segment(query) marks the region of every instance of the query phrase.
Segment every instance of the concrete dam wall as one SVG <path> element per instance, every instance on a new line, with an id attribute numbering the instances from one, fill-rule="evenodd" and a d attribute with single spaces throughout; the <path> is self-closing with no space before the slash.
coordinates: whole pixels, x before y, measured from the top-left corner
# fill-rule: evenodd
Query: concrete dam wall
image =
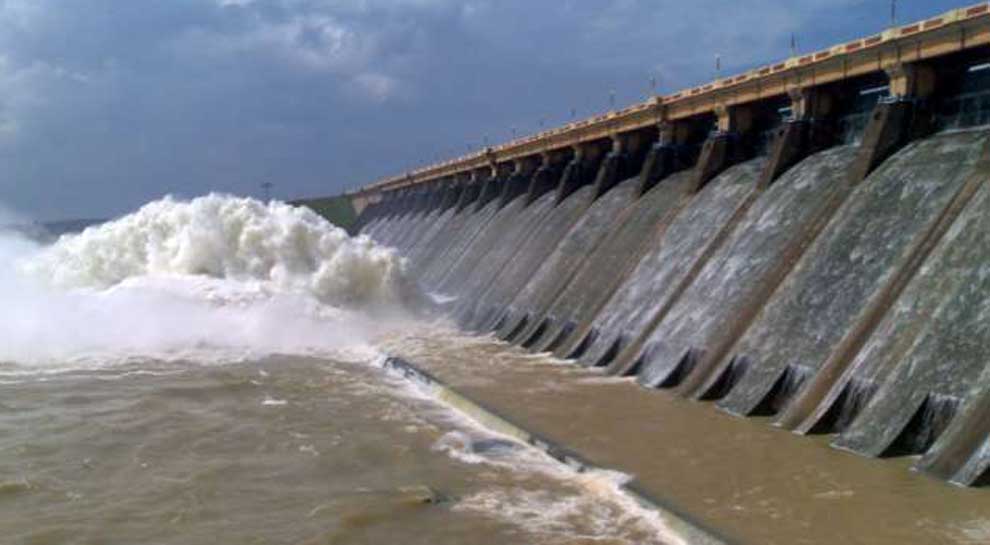
<path id="1" fill-rule="evenodd" d="M 454 297 L 447 305 L 451 317 L 464 329 L 498 337 L 535 352 L 545 352 L 617 376 L 635 376 L 640 385 L 711 404 L 738 416 L 769 416 L 774 424 L 803 434 L 832 434 L 835 447 L 872 457 L 917 455 L 918 470 L 961 485 L 984 485 L 990 475 L 990 46 L 970 44 L 924 61 L 878 64 L 873 70 L 821 85 L 791 86 L 787 93 L 674 119 L 666 109 L 656 124 L 502 163 L 496 157 L 485 167 L 387 191 L 360 213 L 357 230 L 401 251 L 425 290 Z"/>

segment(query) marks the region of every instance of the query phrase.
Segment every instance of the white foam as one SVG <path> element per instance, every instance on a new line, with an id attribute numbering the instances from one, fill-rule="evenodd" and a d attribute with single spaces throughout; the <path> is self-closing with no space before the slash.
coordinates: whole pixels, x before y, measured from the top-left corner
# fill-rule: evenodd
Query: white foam
<path id="1" fill-rule="evenodd" d="M 186 202 L 168 198 L 147 204 L 136 212 L 118 220 L 88 229 L 81 234 L 64 237 L 22 265 L 26 271 L 56 287 L 106 289 L 136 277 L 191 276 L 258 282 L 282 292 L 305 292 L 336 306 L 354 307 L 372 304 L 394 304 L 400 301 L 404 262 L 394 250 L 377 245 L 367 237 L 351 237 L 310 210 L 277 202 L 266 205 L 256 200 L 213 194 Z"/>
<path id="2" fill-rule="evenodd" d="M 0 298 L 5 304 L 0 316 L 0 360 L 39 372 L 118 365 L 140 359 L 210 363 L 236 362 L 277 354 L 315 356 L 366 362 L 378 353 L 369 340 L 401 316 L 405 294 L 404 263 L 393 251 L 377 245 L 365 237 L 352 238 L 312 212 L 280 203 L 264 204 L 249 199 L 212 195 L 186 202 L 168 198 L 145 206 L 135 213 L 44 247 L 12 234 L 0 235 Z"/>
<path id="3" fill-rule="evenodd" d="M 425 293 L 429 299 L 436 304 L 441 305 L 449 303 L 457 300 L 460 298 L 457 296 L 434 292 Z"/>
<path id="4" fill-rule="evenodd" d="M 633 544 L 684 545 L 684 540 L 670 531 L 655 512 L 643 507 L 621 491 L 620 486 L 629 478 L 622 474 L 604 471 L 594 471 L 579 475 L 566 484 L 574 489 L 569 493 L 539 489 L 529 490 L 517 486 L 490 488 L 467 497 L 454 506 L 455 510 L 476 512 L 501 519 L 521 526 L 531 533 L 563 538 L 563 543 L 578 540 L 598 540 Z"/>

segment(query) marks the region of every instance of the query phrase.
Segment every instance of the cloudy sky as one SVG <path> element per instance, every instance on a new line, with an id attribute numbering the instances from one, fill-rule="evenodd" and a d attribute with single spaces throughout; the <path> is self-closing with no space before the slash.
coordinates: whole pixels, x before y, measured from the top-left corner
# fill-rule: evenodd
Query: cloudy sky
<path id="1" fill-rule="evenodd" d="M 271 181 L 277 198 L 328 195 L 428 162 L 527 132 L 568 121 L 574 108 L 580 118 L 607 110 L 612 90 L 620 106 L 644 99 L 654 75 L 665 92 L 711 79 L 717 53 L 728 73 L 787 56 L 792 31 L 805 51 L 875 32 L 890 23 L 889 0 L 17 0 L 0 0 L 0 203 L 41 220 L 118 215 L 165 194 L 189 197 L 213 191 L 259 196 L 261 182 Z M 969 3 L 965 0 L 899 0 L 899 19 L 905 23 Z"/>

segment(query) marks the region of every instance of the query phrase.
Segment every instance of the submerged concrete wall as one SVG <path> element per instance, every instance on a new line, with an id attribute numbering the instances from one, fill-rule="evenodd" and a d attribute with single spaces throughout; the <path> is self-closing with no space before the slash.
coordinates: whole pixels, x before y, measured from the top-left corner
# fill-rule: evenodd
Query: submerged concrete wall
<path id="1" fill-rule="evenodd" d="M 990 21 L 990 6 L 981 4 L 937 23 L 919 23 L 916 62 L 885 61 L 838 79 L 790 80 L 785 91 L 740 103 L 725 100 L 683 116 L 677 108 L 662 111 L 652 124 L 603 135 L 501 162 L 495 151 L 465 174 L 439 168 L 444 177 L 388 190 L 365 205 L 358 221 L 360 232 L 403 252 L 423 289 L 450 296 L 449 315 L 459 326 L 616 375 L 636 377 L 640 385 L 707 403 L 739 416 L 771 416 L 775 424 L 801 433 L 832 434 L 837 447 L 869 456 L 920 455 L 917 469 L 966 486 L 990 482 L 990 242 L 990 47 L 976 40 L 934 53 L 923 45 L 938 42 L 941 30 Z"/>

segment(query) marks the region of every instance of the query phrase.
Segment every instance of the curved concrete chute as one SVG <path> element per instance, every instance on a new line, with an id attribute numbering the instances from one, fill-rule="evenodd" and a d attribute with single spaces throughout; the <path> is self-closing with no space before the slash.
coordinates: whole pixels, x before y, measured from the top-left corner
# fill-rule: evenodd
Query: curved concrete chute
<path id="1" fill-rule="evenodd" d="M 522 311 L 529 314 L 542 315 L 580 269 L 583 262 L 603 241 L 613 227 L 622 222 L 632 205 L 638 181 L 636 177 L 620 184 L 593 203 L 570 228 L 555 247 L 544 253 L 538 269 L 525 277 L 520 277 L 518 283 L 501 295 L 502 304 L 513 308 L 517 313 Z M 503 325 L 504 334 L 516 327 L 512 320 Z"/>
<path id="2" fill-rule="evenodd" d="M 462 290 L 473 295 L 468 304 L 477 309 L 504 305 L 511 300 L 514 294 L 533 277 L 535 272 L 570 231 L 573 225 L 583 217 L 587 217 L 586 213 L 594 188 L 586 186 L 582 188 L 547 213 L 536 223 L 515 248 L 509 247 L 497 253 L 503 259 L 497 259 L 490 255 L 486 257 L 484 267 L 478 269 L 469 283 L 465 284 Z"/>
<path id="3" fill-rule="evenodd" d="M 391 245 L 396 248 L 402 251 L 404 255 L 409 255 L 411 249 L 417 242 L 423 238 L 423 233 L 429 230 L 432 225 L 441 217 L 442 213 L 438 210 L 423 209 L 414 214 L 406 224 L 404 229 L 398 236 L 394 238 Z"/>
<path id="4" fill-rule="evenodd" d="M 941 135 L 916 142 L 895 155 L 861 183 L 800 260 L 731 351 L 737 357 L 744 357 L 753 362 L 748 372 L 719 405 L 736 414 L 750 414 L 769 396 L 778 377 L 798 361 L 808 378 L 825 369 L 833 380 L 855 347 L 856 341 L 889 308 L 906 278 L 910 278 L 930 244 L 948 226 L 982 180 L 973 175 L 980 157 L 985 154 L 988 135 L 981 130 Z M 824 380 L 812 389 L 820 391 L 828 387 L 830 377 L 823 375 Z M 804 387 L 803 383 L 785 394 L 792 397 Z M 784 407 L 788 400 L 778 399 L 774 406 Z"/>
<path id="5" fill-rule="evenodd" d="M 456 211 L 449 209 L 437 209 L 433 220 L 426 222 L 427 228 L 421 231 L 417 237 L 408 245 L 404 254 L 412 264 L 419 262 L 423 255 L 437 242 L 437 238 L 446 228 L 456 215 Z"/>
<path id="6" fill-rule="evenodd" d="M 789 270 L 811 236 L 820 228 L 821 218 L 830 208 L 830 201 L 843 198 L 846 192 L 847 170 L 858 152 L 855 148 L 843 146 L 812 155 L 786 174 L 759 196 L 722 246 L 714 254 L 648 337 L 619 356 L 613 364 L 615 370 L 623 370 L 641 357 L 644 346 L 653 346 L 652 357 L 642 362 L 639 379 L 643 385 L 656 386 L 664 382 L 687 350 L 693 348 L 711 355 L 719 351 L 719 345 L 733 342 L 738 331 L 747 325 Z"/>
<path id="7" fill-rule="evenodd" d="M 411 256 L 413 273 L 421 282 L 429 284 L 432 277 L 429 270 L 449 261 L 451 254 L 460 255 L 456 252 L 469 242 L 494 214 L 494 207 L 474 213 L 468 210 L 458 210 L 456 206 L 464 189 L 463 184 L 452 184 L 444 196 L 441 207 L 444 211 L 442 218 L 447 218 L 431 240 L 425 241 L 423 248 Z"/>
<path id="8" fill-rule="evenodd" d="M 990 188 L 983 185 L 911 282 L 906 288 L 839 378 L 796 429 L 803 433 L 842 433 L 866 405 L 861 401 L 848 407 L 850 397 L 867 397 L 871 402 L 880 388 L 904 388 L 894 378 L 900 366 L 909 361 L 920 345 L 934 341 L 933 336 L 937 335 L 936 324 L 945 320 L 957 320 L 963 315 L 959 312 L 983 289 L 980 278 L 989 249 L 987 242 L 990 222 Z M 844 424 L 835 422 L 843 414 Z"/>
<path id="9" fill-rule="evenodd" d="M 492 268 L 497 267 L 512 255 L 532 229 L 547 216 L 554 206 L 554 195 L 547 194 L 528 206 L 521 200 L 515 201 L 508 206 L 499 210 L 485 229 L 481 231 L 465 252 L 450 267 L 437 286 L 443 293 L 458 294 L 465 293 L 464 287 L 481 285 L 479 278 L 488 276 Z"/>
<path id="10" fill-rule="evenodd" d="M 559 294 L 546 312 L 558 316 L 558 328 L 569 322 L 577 324 L 574 335 L 561 343 L 555 353 L 562 358 L 574 350 L 573 339 L 584 336 L 594 316 L 640 260 L 645 250 L 655 238 L 661 235 L 671 220 L 685 203 L 687 196 L 688 173 L 678 173 L 669 178 L 632 204 L 624 215 L 624 220 L 610 226 L 609 232 L 580 265 L 580 270 Z M 552 329 L 545 338 L 555 341 L 560 332 Z M 548 342 L 535 345 L 536 350 L 545 350 Z"/>
<path id="11" fill-rule="evenodd" d="M 983 390 L 970 398 L 934 444 L 915 466 L 918 470 L 961 486 L 980 486 L 990 484 L 990 416 L 990 397 L 987 390 Z M 988 379 L 985 375 L 979 379 L 979 384 L 986 384 Z"/>
<path id="12" fill-rule="evenodd" d="M 416 198 L 410 190 L 404 195 L 398 198 L 396 202 L 396 211 L 383 226 L 384 227 L 375 232 L 375 239 L 382 244 L 389 246 L 393 246 L 396 240 L 402 236 L 406 231 L 407 226 L 415 221 L 415 215 L 412 210 L 413 203 Z"/>
<path id="13" fill-rule="evenodd" d="M 612 350 L 615 340 L 621 336 L 627 337 L 623 349 L 649 331 L 658 314 L 677 294 L 679 284 L 690 283 L 690 272 L 696 262 L 708 252 L 711 245 L 716 243 L 720 233 L 731 229 L 733 219 L 752 198 L 761 161 L 753 160 L 729 169 L 705 188 L 674 218 L 666 232 L 654 242 L 628 278 L 595 317 L 594 326 L 602 333 L 598 340 L 583 356 L 580 363 L 590 366 L 607 366 L 621 351 Z"/>
<path id="14" fill-rule="evenodd" d="M 492 204 L 476 214 L 470 210 L 459 210 L 455 207 L 450 208 L 454 215 L 443 230 L 437 236 L 432 248 L 424 253 L 414 265 L 414 273 L 420 281 L 431 289 L 436 290 L 444 276 L 462 257 L 473 246 L 476 239 L 487 231 L 487 227 L 494 221 L 497 214 L 501 212 L 496 205 Z"/>
<path id="15" fill-rule="evenodd" d="M 416 259 L 422 249 L 432 243 L 436 235 L 442 228 L 454 215 L 446 204 L 451 198 L 451 193 L 453 189 L 450 184 L 442 183 L 435 188 L 429 205 L 425 210 L 423 219 L 413 232 L 407 236 L 400 247 L 404 255 L 412 261 Z"/>
<path id="16" fill-rule="evenodd" d="M 915 416 L 921 412 L 919 427 L 935 431 L 934 446 L 920 465 L 948 478 L 968 465 L 971 458 L 985 456 L 982 443 L 986 417 L 984 393 L 987 387 L 990 338 L 990 302 L 985 295 L 990 288 L 986 260 L 990 252 L 990 189 L 984 181 L 980 189 L 866 344 L 816 412 L 802 425 L 802 429 L 813 429 L 823 418 L 822 412 L 836 402 L 836 391 L 852 380 L 873 384 L 876 392 L 847 429 L 822 429 L 841 432 L 835 442 L 838 447 L 876 457 L 886 452 Z M 959 415 L 951 422 L 945 422 L 947 410 L 959 408 Z M 920 409 L 925 402 L 929 405 L 928 416 Z"/>

